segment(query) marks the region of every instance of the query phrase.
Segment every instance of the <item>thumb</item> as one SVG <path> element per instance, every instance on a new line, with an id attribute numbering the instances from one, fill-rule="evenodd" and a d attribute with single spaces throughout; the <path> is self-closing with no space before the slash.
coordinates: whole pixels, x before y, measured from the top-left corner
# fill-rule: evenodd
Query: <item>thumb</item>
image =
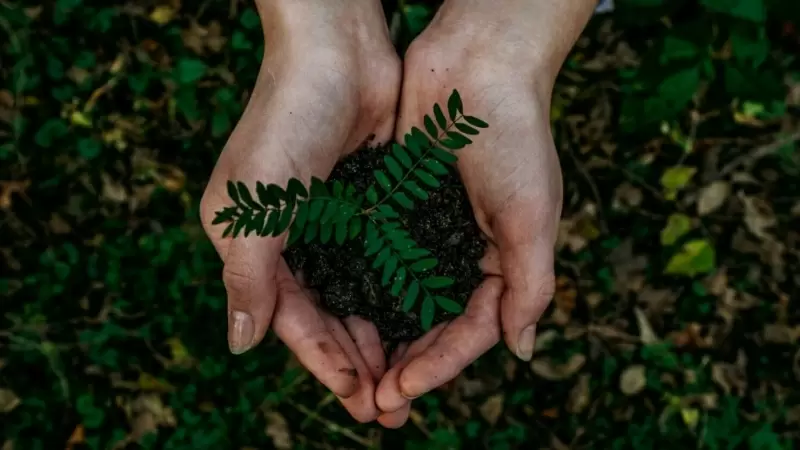
<path id="1" fill-rule="evenodd" d="M 222 196 L 216 189 L 209 189 L 204 193 L 200 209 L 202 226 L 224 263 L 222 277 L 227 293 L 228 341 L 231 352 L 238 354 L 245 352 L 260 342 L 270 325 L 277 298 L 277 271 L 281 255 L 283 238 L 251 236 L 221 237 L 226 224 L 213 225 L 214 212 L 226 203 Z"/>
<path id="2" fill-rule="evenodd" d="M 501 300 L 501 322 L 504 333 L 504 338 L 510 350 L 523 360 L 528 361 L 532 358 L 537 322 L 549 304 L 555 292 L 554 259 L 554 251 L 557 228 L 550 214 L 538 214 L 531 212 L 531 208 L 517 207 L 508 209 L 514 212 L 504 217 L 498 217 L 496 236 L 506 289 Z"/>
<path id="3" fill-rule="evenodd" d="M 270 325 L 275 307 L 277 296 L 277 270 L 281 256 L 282 240 L 276 238 L 252 236 L 233 239 L 228 246 L 227 253 L 223 258 L 224 262 L 222 277 L 227 293 L 228 341 L 231 352 L 235 354 L 244 353 L 261 341 Z"/>

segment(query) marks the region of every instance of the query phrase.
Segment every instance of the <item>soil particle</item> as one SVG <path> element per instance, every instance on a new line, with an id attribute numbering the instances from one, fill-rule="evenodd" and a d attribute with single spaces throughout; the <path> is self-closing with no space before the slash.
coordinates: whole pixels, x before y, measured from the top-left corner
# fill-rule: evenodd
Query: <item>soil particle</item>
<path id="1" fill-rule="evenodd" d="M 395 342 L 415 339 L 422 334 L 417 313 L 420 301 L 410 313 L 404 313 L 400 308 L 400 299 L 391 295 L 380 283 L 380 274 L 371 268 L 371 259 L 364 257 L 363 237 L 345 242 L 341 247 L 332 241 L 324 245 L 317 242 L 309 244 L 298 243 L 285 252 L 286 261 L 294 272 L 301 272 L 308 287 L 318 292 L 322 306 L 338 317 L 357 315 L 373 322 L 384 341 Z M 402 216 L 401 221 L 420 247 L 430 250 L 440 263 L 433 271 L 436 275 L 449 276 L 456 281 L 451 287 L 437 291 L 464 305 L 472 292 L 479 284 L 482 278 L 478 263 L 484 252 L 486 245 L 482 237 L 461 181 L 453 169 L 451 174 L 440 178 L 442 186 L 429 192 L 431 197 L 425 201 L 416 201 L 414 210 L 410 211 L 395 207 Z M 372 149 L 355 152 L 338 163 L 329 179 L 353 183 L 359 192 L 364 192 L 374 179 L 373 170 L 383 168 L 384 149 Z M 446 312 L 438 311 L 436 322 L 452 318 Z"/>

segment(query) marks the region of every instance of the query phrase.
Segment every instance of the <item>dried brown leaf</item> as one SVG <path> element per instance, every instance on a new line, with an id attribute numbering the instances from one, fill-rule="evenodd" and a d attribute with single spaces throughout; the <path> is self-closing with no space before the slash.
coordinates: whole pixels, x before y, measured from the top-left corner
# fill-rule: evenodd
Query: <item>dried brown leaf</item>
<path id="1" fill-rule="evenodd" d="M 488 398 L 479 408 L 481 415 L 486 421 L 492 425 L 496 424 L 503 410 L 504 398 L 504 394 L 500 393 Z"/>
<path id="2" fill-rule="evenodd" d="M 722 206 L 729 195 L 731 190 L 730 185 L 724 181 L 716 181 L 701 189 L 698 197 L 697 208 L 698 215 L 703 216 L 712 213 Z"/>
<path id="3" fill-rule="evenodd" d="M 585 355 L 577 353 L 571 356 L 567 362 L 559 364 L 555 362 L 549 357 L 542 357 L 534 359 L 531 363 L 531 368 L 536 375 L 551 381 L 558 381 L 566 379 L 572 376 L 582 368 L 586 361 Z"/>
<path id="4" fill-rule="evenodd" d="M 583 411 L 590 404 L 590 385 L 589 387 L 590 378 L 589 374 L 584 373 L 584 374 L 579 375 L 578 380 L 571 390 L 569 396 L 566 407 L 569 412 L 573 414 L 577 414 Z"/>
<path id="5" fill-rule="evenodd" d="M 279 450 L 288 450 L 293 448 L 293 444 L 287 420 L 280 414 L 274 411 L 266 412 L 266 418 L 267 424 L 264 432 L 271 438 L 275 447 Z"/>
<path id="6" fill-rule="evenodd" d="M 620 377 L 619 384 L 620 390 L 626 395 L 635 395 L 642 391 L 646 386 L 646 368 L 642 365 L 638 364 L 627 367 L 622 373 Z"/>
<path id="7" fill-rule="evenodd" d="M 8 389 L 0 388 L 0 413 L 5 414 L 9 413 L 21 404 L 21 400 L 12 390 Z"/>
<path id="8" fill-rule="evenodd" d="M 651 326 L 649 321 L 643 311 L 637 307 L 638 308 L 634 308 L 634 312 L 638 326 L 640 339 L 643 344 L 647 345 L 656 343 L 660 341 L 660 339 L 653 330 L 652 326 Z"/>

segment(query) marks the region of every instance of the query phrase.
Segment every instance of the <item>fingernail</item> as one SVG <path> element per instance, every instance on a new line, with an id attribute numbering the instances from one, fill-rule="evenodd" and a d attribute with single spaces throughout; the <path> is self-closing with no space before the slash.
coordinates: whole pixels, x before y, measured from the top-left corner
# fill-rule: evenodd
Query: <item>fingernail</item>
<path id="1" fill-rule="evenodd" d="M 517 357 L 525 361 L 530 361 L 533 355 L 536 326 L 535 324 L 527 327 L 520 333 L 517 346 Z"/>
<path id="2" fill-rule="evenodd" d="M 250 314 L 240 311 L 230 311 L 228 318 L 228 338 L 230 351 L 236 355 L 244 353 L 251 348 L 254 335 L 254 322 Z"/>
<path id="3" fill-rule="evenodd" d="M 407 400 L 409 400 L 410 401 L 420 397 L 419 395 L 417 396 L 412 396 L 405 394 L 401 389 L 401 396 Z"/>

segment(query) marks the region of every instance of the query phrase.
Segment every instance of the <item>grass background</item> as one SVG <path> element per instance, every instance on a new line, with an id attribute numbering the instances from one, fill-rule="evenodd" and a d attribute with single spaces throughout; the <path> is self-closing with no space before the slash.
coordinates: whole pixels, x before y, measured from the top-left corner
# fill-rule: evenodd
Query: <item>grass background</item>
<path id="1" fill-rule="evenodd" d="M 558 292 L 539 329 L 537 355 L 531 364 L 521 364 L 500 345 L 448 385 L 416 401 L 408 425 L 397 432 L 355 423 L 271 335 L 255 350 L 236 358 L 227 353 L 220 262 L 198 224 L 198 203 L 211 169 L 253 86 L 264 44 L 252 3 L 238 0 L 104 2 L 93 0 L 1 1 L 0 6 L 0 367 L 0 449 L 5 450 L 141 448 L 186 449 L 385 449 L 513 448 L 582 449 L 789 449 L 796 445 L 800 423 L 800 309 L 797 304 L 800 267 L 800 61 L 800 5 L 779 0 L 618 0 L 615 13 L 595 17 L 565 64 L 554 97 L 551 119 L 565 174 L 565 205 L 557 260 Z M 401 51 L 431 18 L 435 3 L 399 2 L 385 5 L 394 38 Z"/>

